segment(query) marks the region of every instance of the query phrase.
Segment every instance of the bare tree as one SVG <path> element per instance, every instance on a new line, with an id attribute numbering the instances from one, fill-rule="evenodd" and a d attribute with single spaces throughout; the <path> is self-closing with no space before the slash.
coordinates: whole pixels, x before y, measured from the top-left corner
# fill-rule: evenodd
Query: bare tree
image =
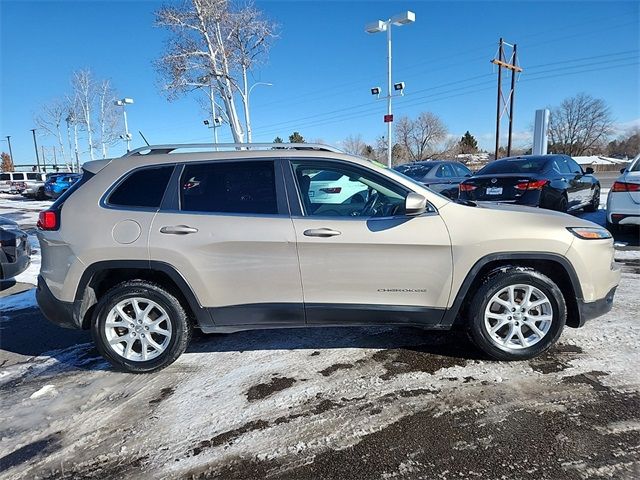
<path id="1" fill-rule="evenodd" d="M 56 99 L 42 106 L 34 119 L 36 125 L 45 135 L 55 137 L 60 148 L 62 158 L 65 159 L 65 152 L 61 128 L 67 114 L 68 106 L 65 100 L 60 99 Z"/>
<path id="2" fill-rule="evenodd" d="M 362 155 L 366 145 L 362 138 L 360 134 L 356 135 L 349 135 L 346 139 L 341 142 L 341 146 L 346 153 L 357 155 Z"/>
<path id="3" fill-rule="evenodd" d="M 610 110 L 604 100 L 594 98 L 584 93 L 565 99 L 559 106 L 551 110 L 549 129 L 550 150 L 556 153 L 562 153 L 575 156 L 591 153 L 601 150 L 612 131 L 613 121 Z"/>
<path id="4" fill-rule="evenodd" d="M 197 89 L 214 87 L 222 101 L 234 141 L 241 143 L 245 138 L 236 107 L 234 94 L 241 91 L 243 98 L 248 96 L 245 76 L 244 81 L 238 82 L 235 76 L 238 72 L 242 72 L 242 64 L 238 65 L 239 58 L 244 58 L 244 64 L 247 71 L 251 68 L 259 52 L 265 51 L 266 39 L 260 40 L 259 27 L 252 25 L 237 26 L 245 11 L 255 10 L 250 6 L 233 13 L 227 0 L 190 0 L 177 7 L 165 6 L 156 12 L 156 25 L 167 28 L 173 33 L 167 44 L 167 50 L 157 63 L 158 70 L 165 80 L 164 88 L 171 99 Z M 238 49 L 238 42 L 241 38 L 246 48 L 241 55 Z M 254 13 L 247 13 L 248 18 L 260 20 Z"/>
<path id="5" fill-rule="evenodd" d="M 96 86 L 92 73 L 89 69 L 74 71 L 72 78 L 72 86 L 74 93 L 74 98 L 77 105 L 76 110 L 79 114 L 79 117 L 76 117 L 76 123 L 81 125 L 87 133 L 88 148 L 91 160 L 95 159 L 94 154 L 93 132 L 92 117 L 93 107 L 97 93 Z"/>
<path id="6" fill-rule="evenodd" d="M 249 100 L 251 88 L 248 81 L 248 72 L 267 56 L 272 41 L 276 38 L 275 31 L 277 27 L 276 24 L 264 19 L 261 11 L 255 8 L 253 4 L 250 2 L 238 11 L 229 15 L 229 43 L 232 54 L 231 60 L 233 66 L 238 66 L 241 77 L 241 85 L 239 92 L 243 103 L 245 122 L 245 130 L 248 142 L 252 143 L 252 130 L 250 116 Z"/>
<path id="7" fill-rule="evenodd" d="M 98 120 L 100 135 L 100 141 L 102 152 L 102 158 L 106 158 L 108 153 L 108 148 L 116 143 L 119 139 L 120 125 L 120 116 L 116 110 L 114 103 L 116 99 L 116 95 L 109 80 L 103 80 L 98 87 L 97 99 L 98 113 Z"/>
<path id="8" fill-rule="evenodd" d="M 398 143 L 408 155 L 408 159 L 412 161 L 419 161 L 430 157 L 438 151 L 437 146 L 446 139 L 447 133 L 447 128 L 438 116 L 430 112 L 423 112 L 414 120 L 404 117 L 400 118 L 395 127 L 395 132 Z"/>

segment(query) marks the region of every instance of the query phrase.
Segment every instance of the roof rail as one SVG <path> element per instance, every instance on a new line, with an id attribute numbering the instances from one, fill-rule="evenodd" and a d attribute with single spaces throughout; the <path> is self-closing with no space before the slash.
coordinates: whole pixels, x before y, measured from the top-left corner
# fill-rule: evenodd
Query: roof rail
<path id="1" fill-rule="evenodd" d="M 215 151 L 224 150 L 272 150 L 285 149 L 325 151 L 337 153 L 345 153 L 334 147 L 322 144 L 304 143 L 207 143 L 196 143 L 194 144 L 177 144 L 155 145 L 146 146 L 138 148 L 126 153 L 123 157 L 127 157 L 140 155 L 161 154 L 167 154 L 179 149 L 214 149 Z"/>

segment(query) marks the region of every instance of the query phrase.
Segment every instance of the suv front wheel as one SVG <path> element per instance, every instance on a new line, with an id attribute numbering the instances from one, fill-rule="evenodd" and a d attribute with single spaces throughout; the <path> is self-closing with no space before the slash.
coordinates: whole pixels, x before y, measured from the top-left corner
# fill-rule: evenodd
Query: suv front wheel
<path id="1" fill-rule="evenodd" d="M 487 277 L 473 298 L 468 311 L 468 326 L 470 335 L 475 344 L 488 355 L 499 360 L 522 360 L 537 356 L 552 346 L 560 336 L 566 321 L 566 305 L 562 292 L 552 280 L 539 272 L 516 267 L 507 268 Z"/>
<path id="2" fill-rule="evenodd" d="M 92 334 L 98 351 L 117 368 L 134 373 L 146 373 L 161 369 L 174 362 L 185 350 L 191 338 L 191 326 L 185 311 L 176 297 L 162 287 L 152 283 L 140 280 L 132 280 L 117 285 L 108 291 L 98 302 L 92 326 Z"/>

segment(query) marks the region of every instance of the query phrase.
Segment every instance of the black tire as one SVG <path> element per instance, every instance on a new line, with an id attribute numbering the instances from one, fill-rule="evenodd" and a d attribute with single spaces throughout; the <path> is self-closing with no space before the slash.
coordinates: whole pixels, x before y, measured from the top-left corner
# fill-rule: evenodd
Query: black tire
<path id="1" fill-rule="evenodd" d="M 44 200 L 47 198 L 45 194 L 44 187 L 43 189 L 42 187 L 37 190 L 35 197 L 36 200 Z"/>
<path id="2" fill-rule="evenodd" d="M 567 196 L 563 194 L 558 200 L 556 204 L 554 209 L 557 211 L 561 212 L 566 213 L 568 209 L 568 201 Z"/>
<path id="3" fill-rule="evenodd" d="M 595 186 L 594 191 L 591 201 L 588 205 L 584 207 L 584 211 L 587 212 L 595 212 L 598 210 L 600 203 L 600 187 Z"/>
<path id="4" fill-rule="evenodd" d="M 177 298 L 167 290 L 160 286 L 150 282 L 141 280 L 131 280 L 119 284 L 110 289 L 98 302 L 92 322 L 91 328 L 93 339 L 100 354 L 118 369 L 132 373 L 148 373 L 162 369 L 174 362 L 186 349 L 191 339 L 192 331 L 192 325 L 183 307 Z M 170 329 L 171 337 L 164 351 L 155 358 L 145 361 L 130 360 L 117 353 L 109 344 L 105 331 L 105 325 L 109 311 L 120 302 L 133 297 L 139 297 L 153 301 L 165 310 L 171 321 Z"/>
<path id="5" fill-rule="evenodd" d="M 523 360 L 532 358 L 539 355 L 551 347 L 559 338 L 566 322 L 567 311 L 564 296 L 558 287 L 551 279 L 539 272 L 515 267 L 508 268 L 487 276 L 473 298 L 467 311 L 467 326 L 470 337 L 477 347 L 492 358 L 499 360 Z M 492 338 L 485 325 L 485 310 L 494 295 L 506 287 L 518 284 L 530 285 L 541 291 L 549 300 L 553 315 L 548 331 L 539 341 L 531 346 L 517 349 L 504 347 Z"/>

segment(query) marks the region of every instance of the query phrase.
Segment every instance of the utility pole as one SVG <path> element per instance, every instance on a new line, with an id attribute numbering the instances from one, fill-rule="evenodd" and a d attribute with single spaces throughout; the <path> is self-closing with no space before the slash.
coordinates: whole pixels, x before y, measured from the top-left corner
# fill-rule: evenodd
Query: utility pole
<path id="1" fill-rule="evenodd" d="M 38 147 L 36 137 L 36 129 L 31 129 L 33 136 L 34 146 L 36 155 L 37 165 L 37 170 L 39 173 L 40 169 L 40 163 L 38 151 Z"/>
<path id="2" fill-rule="evenodd" d="M 45 147 L 43 146 L 41 146 L 42 156 L 43 167 L 43 171 L 47 172 L 46 171 L 46 164 Z"/>
<path id="3" fill-rule="evenodd" d="M 11 158 L 11 159 L 15 166 L 15 160 L 13 157 L 11 144 L 10 139 L 11 138 L 10 136 L 6 136 L 7 142 L 8 142 L 9 154 Z"/>
<path id="4" fill-rule="evenodd" d="M 497 98 L 496 121 L 495 159 L 498 159 L 500 140 L 500 126 L 502 117 L 506 113 L 509 119 L 509 129 L 507 151 L 507 156 L 511 156 L 514 112 L 514 106 L 516 73 L 520 73 L 524 70 L 517 65 L 517 45 L 504 42 L 503 38 L 500 38 L 497 58 L 491 60 L 492 63 L 498 66 L 498 85 Z M 509 94 L 505 99 L 502 89 L 502 67 L 511 71 L 511 81 Z M 505 45 L 511 48 L 511 55 L 509 61 L 506 60 L 505 49 Z"/>

